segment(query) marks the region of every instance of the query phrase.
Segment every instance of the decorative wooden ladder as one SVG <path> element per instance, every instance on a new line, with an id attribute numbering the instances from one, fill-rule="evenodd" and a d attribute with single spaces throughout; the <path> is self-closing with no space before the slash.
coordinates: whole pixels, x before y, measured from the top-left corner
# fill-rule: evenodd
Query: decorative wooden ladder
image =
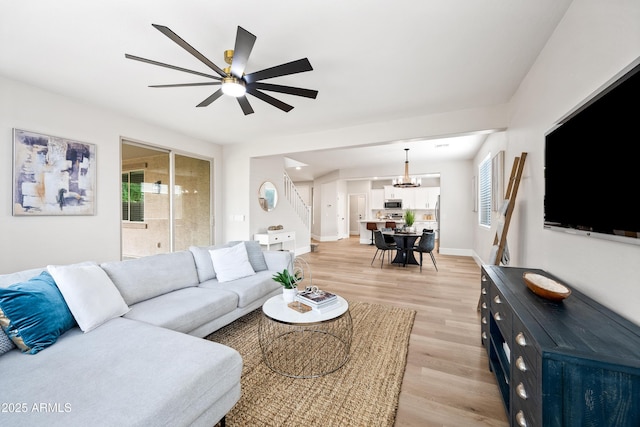
<path id="1" fill-rule="evenodd" d="M 491 260 L 494 265 L 499 265 L 503 257 L 506 245 L 506 239 L 508 230 L 514 207 L 519 185 L 522 175 L 527 153 L 523 152 L 520 157 L 515 157 L 506 192 L 505 200 L 500 212 L 504 215 L 504 224 L 498 225 L 492 246 L 498 250 L 492 250 L 491 254 L 496 256 Z"/>
<path id="2" fill-rule="evenodd" d="M 490 256 L 491 263 L 494 265 L 500 265 L 504 254 L 507 243 L 506 239 L 509 226 L 512 215 L 519 186 L 523 171 L 527 153 L 523 152 L 520 157 L 515 157 L 510 176 L 503 205 L 500 209 L 500 213 L 504 216 L 504 223 L 498 224 Z M 479 312 L 481 306 L 482 296 L 480 296 L 477 308 Z"/>

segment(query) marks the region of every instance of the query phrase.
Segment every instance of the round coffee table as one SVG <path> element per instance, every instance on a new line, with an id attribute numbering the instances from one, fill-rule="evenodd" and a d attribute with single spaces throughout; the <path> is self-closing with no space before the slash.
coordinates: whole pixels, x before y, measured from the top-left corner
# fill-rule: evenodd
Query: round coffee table
<path id="1" fill-rule="evenodd" d="M 263 314 L 259 326 L 259 341 L 264 362 L 272 370 L 283 375 L 296 378 L 313 378 L 328 374 L 341 368 L 348 360 L 352 338 L 352 321 L 347 300 L 339 296 L 335 308 L 321 313 L 314 310 L 301 313 L 287 306 L 280 294 L 267 300 L 262 307 Z"/>

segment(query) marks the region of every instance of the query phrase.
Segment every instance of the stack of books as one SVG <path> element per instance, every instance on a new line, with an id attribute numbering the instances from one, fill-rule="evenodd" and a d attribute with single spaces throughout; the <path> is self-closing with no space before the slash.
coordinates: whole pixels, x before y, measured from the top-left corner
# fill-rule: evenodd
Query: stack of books
<path id="1" fill-rule="evenodd" d="M 321 291 L 317 292 L 303 291 L 296 296 L 297 300 L 309 306 L 314 310 L 318 312 L 323 313 L 331 310 L 337 307 L 338 303 L 338 299 L 336 295 L 329 292 Z"/>

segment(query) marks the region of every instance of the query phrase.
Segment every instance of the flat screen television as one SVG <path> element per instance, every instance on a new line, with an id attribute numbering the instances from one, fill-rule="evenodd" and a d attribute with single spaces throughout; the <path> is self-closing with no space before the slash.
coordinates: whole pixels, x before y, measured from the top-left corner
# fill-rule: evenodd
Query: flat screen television
<path id="1" fill-rule="evenodd" d="M 559 121 L 545 136 L 544 164 L 545 168 L 544 228 L 640 245 L 640 57 L 592 96 Z"/>

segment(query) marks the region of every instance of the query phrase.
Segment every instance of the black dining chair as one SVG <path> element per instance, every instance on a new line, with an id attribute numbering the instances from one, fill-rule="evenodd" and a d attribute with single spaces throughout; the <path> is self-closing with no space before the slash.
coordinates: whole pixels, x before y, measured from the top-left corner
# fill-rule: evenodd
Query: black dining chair
<path id="1" fill-rule="evenodd" d="M 384 261 L 384 256 L 385 252 L 395 249 L 395 245 L 390 245 L 385 241 L 384 236 L 380 230 L 373 231 L 374 235 L 374 242 L 377 249 L 371 262 L 371 266 L 380 252 L 381 264 L 381 269 Z M 391 251 L 388 254 L 388 264 L 391 260 Z"/>
<path id="2" fill-rule="evenodd" d="M 395 230 L 392 228 L 388 228 L 387 227 L 380 229 L 383 233 L 383 236 L 386 243 L 391 246 L 396 247 L 396 242 L 392 235 L 386 234 L 384 234 L 386 232 L 392 232 Z"/>
<path id="3" fill-rule="evenodd" d="M 420 254 L 420 270 L 422 273 L 423 258 L 423 254 L 427 253 L 430 255 L 436 271 L 438 271 L 435 258 L 433 254 L 433 251 L 435 247 L 435 234 L 433 231 L 429 232 L 423 232 L 417 245 L 412 249 Z"/>

